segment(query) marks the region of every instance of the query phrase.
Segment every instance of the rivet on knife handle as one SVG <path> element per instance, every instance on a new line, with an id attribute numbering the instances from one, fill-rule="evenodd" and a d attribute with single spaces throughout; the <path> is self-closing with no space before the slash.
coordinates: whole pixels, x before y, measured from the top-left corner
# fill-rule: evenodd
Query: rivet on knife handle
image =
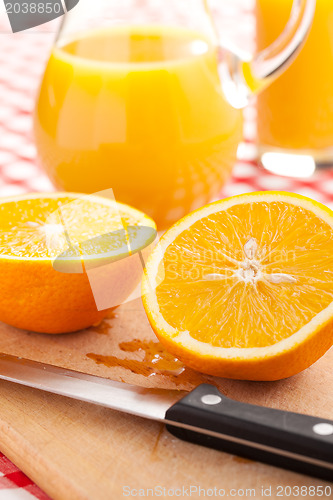
<path id="1" fill-rule="evenodd" d="M 184 440 L 245 457 L 250 459 L 267 463 L 323 479 L 332 481 L 333 475 L 333 421 L 305 415 L 243 403 L 232 400 L 221 394 L 215 386 L 202 384 L 166 411 L 166 421 L 171 422 L 181 422 L 188 425 L 188 429 L 173 426 L 169 423 L 167 427 L 172 434 Z M 193 431 L 189 428 L 195 427 L 197 431 Z"/>

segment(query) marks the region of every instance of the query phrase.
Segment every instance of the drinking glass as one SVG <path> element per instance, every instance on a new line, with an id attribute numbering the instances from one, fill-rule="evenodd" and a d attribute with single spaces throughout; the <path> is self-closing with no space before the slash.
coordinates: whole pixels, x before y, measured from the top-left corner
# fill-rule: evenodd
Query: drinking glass
<path id="1" fill-rule="evenodd" d="M 264 166 L 278 173 L 302 177 L 311 175 L 317 167 L 333 166 L 333 3 L 329 0 L 317 0 L 312 27 L 302 49 L 295 60 L 280 78 L 258 96 L 257 103 L 258 116 L 257 121 L 258 152 Z M 283 27 L 291 14 L 292 0 L 256 0 L 257 39 L 258 47 L 262 48 L 269 44 Z"/>

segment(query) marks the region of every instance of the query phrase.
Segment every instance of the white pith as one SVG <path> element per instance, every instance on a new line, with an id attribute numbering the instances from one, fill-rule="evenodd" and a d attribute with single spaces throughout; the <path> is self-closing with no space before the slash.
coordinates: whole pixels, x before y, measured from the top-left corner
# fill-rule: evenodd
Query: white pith
<path id="1" fill-rule="evenodd" d="M 238 262 L 238 269 L 234 272 L 233 276 L 237 279 L 245 283 L 249 283 L 255 286 L 258 281 L 264 279 L 272 283 L 292 283 L 297 282 L 295 278 L 288 274 L 282 273 L 272 273 L 268 274 L 263 272 L 260 257 L 257 253 L 258 245 L 255 238 L 251 237 L 244 245 L 243 250 L 245 256 L 244 260 Z M 224 280 L 226 275 L 217 273 L 211 273 L 203 275 L 203 280 Z"/>
<path id="2" fill-rule="evenodd" d="M 264 347 L 239 348 L 233 347 L 229 348 L 215 347 L 207 343 L 194 339 L 188 331 L 179 331 L 168 324 L 160 312 L 156 295 L 154 291 L 161 277 L 157 277 L 159 264 L 168 246 L 186 229 L 199 220 L 216 212 L 224 211 L 235 205 L 259 201 L 266 202 L 273 202 L 280 201 L 295 205 L 311 211 L 333 228 L 333 213 L 326 207 L 314 201 L 299 195 L 295 195 L 288 193 L 263 193 L 259 193 L 242 195 L 210 204 L 203 208 L 197 210 L 177 223 L 164 235 L 148 260 L 146 273 L 143 284 L 144 301 L 148 306 L 152 321 L 159 329 L 172 338 L 172 342 L 189 351 L 213 358 L 238 359 L 260 359 L 280 354 L 302 343 L 306 338 L 315 333 L 318 328 L 328 322 L 333 315 L 333 303 L 320 312 L 305 325 L 292 335 L 272 345 Z M 255 255 L 249 254 L 249 258 L 245 259 L 242 266 L 237 271 L 239 279 L 250 281 L 254 284 L 258 279 L 262 279 L 260 263 L 255 259 Z M 294 282 L 294 277 L 280 272 L 263 277 L 273 283 L 279 283 L 283 282 L 290 283 Z M 218 272 L 211 275 L 206 275 L 204 279 L 219 279 Z M 249 244 L 248 250 L 250 251 L 254 244 Z"/>

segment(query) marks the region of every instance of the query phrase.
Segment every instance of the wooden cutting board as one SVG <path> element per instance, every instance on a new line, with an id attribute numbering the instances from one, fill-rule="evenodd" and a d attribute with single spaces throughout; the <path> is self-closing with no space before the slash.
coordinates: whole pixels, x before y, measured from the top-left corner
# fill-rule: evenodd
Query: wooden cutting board
<path id="1" fill-rule="evenodd" d="M 168 434 L 163 425 L 103 408 L 0 381 L 0 449 L 44 490 L 54 499 L 69 500 L 83 499 L 96 500 L 121 499 L 131 489 L 139 495 L 139 489 L 156 488 L 174 489 L 179 488 L 211 488 L 224 489 L 227 495 L 231 489 L 255 489 L 255 498 L 262 498 L 262 488 L 271 488 L 271 498 L 278 498 L 278 486 L 317 486 L 330 484 L 325 482 L 181 441 Z M 188 369 L 182 371 L 182 367 L 163 353 L 148 324 L 140 301 L 133 301 L 118 308 L 114 314 L 97 327 L 73 334 L 57 336 L 50 336 L 17 330 L 0 323 L 0 351 L 102 376 L 150 387 L 180 390 L 189 390 L 200 382 L 213 382 L 225 395 L 240 401 L 305 413 L 333 419 L 333 354 L 332 350 L 306 371 L 287 380 L 265 383 L 233 381 L 207 377 Z M 200 498 L 199 493 L 192 489 L 192 498 Z M 309 493 L 301 498 L 315 498 Z M 172 497 L 171 493 L 166 491 L 165 498 Z M 120 358 L 120 366 L 114 366 Z"/>

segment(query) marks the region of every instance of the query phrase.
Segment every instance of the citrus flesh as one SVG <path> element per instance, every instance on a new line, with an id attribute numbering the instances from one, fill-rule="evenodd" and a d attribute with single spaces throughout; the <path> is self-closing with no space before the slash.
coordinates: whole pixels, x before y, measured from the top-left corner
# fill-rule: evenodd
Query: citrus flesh
<path id="1" fill-rule="evenodd" d="M 96 304 L 96 300 L 87 271 L 92 270 L 98 265 L 105 275 L 105 264 L 112 263 L 112 268 L 107 277 L 109 287 L 117 298 L 119 304 L 130 294 L 139 282 L 141 278 L 131 260 L 128 244 L 126 228 L 148 227 L 155 229 L 155 223 L 144 214 L 130 207 L 100 196 L 83 195 L 72 193 L 49 193 L 45 194 L 34 194 L 0 199 L 0 279 L 0 321 L 21 328 L 46 333 L 64 333 L 78 330 L 99 322 L 108 314 L 108 308 L 100 309 Z M 66 256 L 58 266 L 54 265 L 60 255 Z M 141 241 L 143 249 L 149 245 L 150 241 Z M 116 237 L 103 239 L 106 234 L 116 235 Z"/>
<path id="2" fill-rule="evenodd" d="M 184 218 L 167 231 L 148 260 L 143 285 L 143 302 L 150 322 L 157 336 L 167 349 L 189 366 L 203 372 L 224 377 L 254 380 L 274 380 L 290 376 L 306 368 L 323 355 L 333 342 L 333 214 L 327 207 L 299 195 L 277 192 L 265 192 L 242 195 L 216 202 L 200 209 Z"/>

